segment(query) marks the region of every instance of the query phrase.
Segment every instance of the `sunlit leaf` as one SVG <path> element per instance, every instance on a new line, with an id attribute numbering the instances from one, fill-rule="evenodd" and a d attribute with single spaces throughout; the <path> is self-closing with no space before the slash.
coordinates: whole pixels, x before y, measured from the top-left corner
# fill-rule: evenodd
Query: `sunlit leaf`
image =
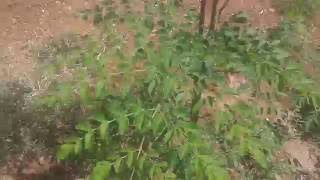
<path id="1" fill-rule="evenodd" d="M 122 136 L 123 135 L 128 131 L 129 127 L 129 119 L 125 116 L 121 117 L 120 119 L 118 119 L 119 128 L 119 132 Z"/>
<path id="2" fill-rule="evenodd" d="M 133 163 L 134 156 L 133 158 L 134 155 L 134 152 L 133 151 L 129 151 L 128 154 L 127 165 L 130 169 L 132 167 Z"/>
<path id="3" fill-rule="evenodd" d="M 104 141 L 108 138 L 108 134 L 109 124 L 110 123 L 104 122 L 103 121 L 99 128 L 99 131 L 100 139 Z"/>
<path id="4" fill-rule="evenodd" d="M 147 157 L 143 155 L 143 157 L 142 155 L 139 159 L 139 169 L 142 171 L 143 170 L 146 158 Z"/>
<path id="5" fill-rule="evenodd" d="M 85 150 L 92 150 L 92 149 L 94 145 L 94 140 L 93 138 L 94 134 L 91 130 L 90 132 L 86 133 L 84 139 L 84 146 Z"/>
<path id="6" fill-rule="evenodd" d="M 104 98 L 105 94 L 106 96 L 105 91 L 105 84 L 104 80 L 99 80 L 96 85 L 96 97 L 99 98 Z"/>
<path id="7" fill-rule="evenodd" d="M 116 160 L 113 166 L 114 166 L 115 172 L 117 173 L 121 172 L 120 171 L 122 160 L 121 158 L 120 158 Z"/>
<path id="8" fill-rule="evenodd" d="M 75 144 L 74 147 L 74 149 L 75 155 L 79 155 L 82 151 L 83 147 L 83 144 L 81 139 L 78 139 Z"/>
<path id="9" fill-rule="evenodd" d="M 148 92 L 150 96 L 151 95 L 155 87 L 156 83 L 156 81 L 154 80 L 149 84 L 148 88 Z"/>
<path id="10" fill-rule="evenodd" d="M 76 126 L 75 128 L 78 130 L 85 131 L 83 132 L 87 132 L 91 131 L 91 126 L 89 121 L 87 120 L 86 120 L 79 122 Z"/>
<path id="11" fill-rule="evenodd" d="M 101 161 L 97 163 L 95 167 L 94 167 L 90 176 L 90 180 L 106 180 L 108 178 L 111 168 L 111 163 L 110 163 L 107 161 Z"/>
<path id="12" fill-rule="evenodd" d="M 74 153 L 74 145 L 72 144 L 65 144 L 61 145 L 57 153 L 57 157 L 59 160 L 63 160 L 67 158 Z"/>

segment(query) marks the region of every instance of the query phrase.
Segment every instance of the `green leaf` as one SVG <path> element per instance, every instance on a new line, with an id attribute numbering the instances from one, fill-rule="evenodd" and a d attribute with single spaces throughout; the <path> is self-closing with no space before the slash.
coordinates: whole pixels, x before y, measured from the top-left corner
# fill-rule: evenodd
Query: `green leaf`
<path id="1" fill-rule="evenodd" d="M 104 98 L 106 94 L 105 93 L 105 84 L 104 80 L 99 80 L 96 85 L 96 97 L 99 98 Z"/>
<path id="2" fill-rule="evenodd" d="M 76 143 L 79 138 L 76 136 L 71 136 L 69 137 L 68 137 L 64 139 L 64 143 L 68 144 L 72 144 Z"/>
<path id="3" fill-rule="evenodd" d="M 209 180 L 229 180 L 230 178 L 229 173 L 228 175 L 228 171 L 225 170 L 225 169 L 215 165 L 211 165 L 207 167 L 206 172 L 207 175 Z"/>
<path id="4" fill-rule="evenodd" d="M 266 169 L 268 167 L 268 163 L 266 157 L 264 153 L 258 149 L 256 148 L 258 147 L 254 147 L 250 148 L 250 153 L 252 154 L 253 160 L 254 158 L 261 167 Z"/>
<path id="5" fill-rule="evenodd" d="M 145 159 L 146 161 L 146 156 L 144 155 L 142 155 L 139 160 L 139 170 L 142 171 L 144 167 Z"/>
<path id="6" fill-rule="evenodd" d="M 91 131 L 91 126 L 89 121 L 87 120 L 85 120 L 80 122 L 76 125 L 75 129 L 76 128 L 78 130 L 82 131 L 87 132 Z"/>
<path id="7" fill-rule="evenodd" d="M 165 175 L 165 180 L 173 180 L 177 179 L 176 174 L 175 174 L 172 172 L 166 172 Z"/>
<path id="8" fill-rule="evenodd" d="M 179 155 L 180 159 L 184 159 L 190 152 L 191 149 L 190 148 L 189 144 L 187 143 L 183 145 L 181 145 L 183 146 L 179 148 Z"/>
<path id="9" fill-rule="evenodd" d="M 155 87 L 156 83 L 156 81 L 154 80 L 152 80 L 148 87 L 148 91 L 149 95 L 151 95 Z"/>
<path id="10" fill-rule="evenodd" d="M 74 146 L 74 149 L 75 155 L 79 155 L 82 151 L 83 145 L 82 140 L 79 138 L 76 142 Z"/>
<path id="11" fill-rule="evenodd" d="M 144 25 L 151 30 L 153 29 L 153 17 L 152 16 L 149 16 L 145 17 L 144 21 Z"/>
<path id="12" fill-rule="evenodd" d="M 194 114 L 198 112 L 201 108 L 203 104 L 202 100 L 200 98 L 197 102 L 197 103 L 194 104 L 192 108 L 192 114 Z"/>
<path id="13" fill-rule="evenodd" d="M 109 123 L 105 122 L 102 122 L 102 123 L 99 128 L 99 131 L 100 139 L 104 141 L 107 140 L 108 136 Z"/>
<path id="14" fill-rule="evenodd" d="M 66 103 L 67 103 L 71 100 L 73 93 L 73 88 L 72 86 L 67 84 L 68 85 L 63 85 L 59 86 L 59 95 L 62 101 Z"/>
<path id="15" fill-rule="evenodd" d="M 100 112 L 98 113 L 96 113 L 93 119 L 97 121 L 102 123 L 107 121 L 105 116 L 104 113 Z"/>
<path id="16" fill-rule="evenodd" d="M 127 166 L 130 168 L 132 168 L 134 156 L 134 152 L 133 151 L 129 151 L 128 153 Z"/>
<path id="17" fill-rule="evenodd" d="M 175 79 L 172 78 L 168 78 L 164 81 L 163 88 L 164 97 L 168 97 L 169 96 L 171 91 L 173 90 L 175 89 L 173 89 L 176 82 Z"/>
<path id="18" fill-rule="evenodd" d="M 172 130 L 170 131 L 169 131 L 165 134 L 164 139 L 163 139 L 165 143 L 168 143 L 171 138 L 172 138 L 174 131 Z"/>
<path id="19" fill-rule="evenodd" d="M 167 154 L 168 159 L 168 163 L 169 167 L 173 168 L 179 166 L 177 165 L 181 162 L 180 161 L 178 154 L 176 150 L 174 150 L 170 152 Z"/>
<path id="20" fill-rule="evenodd" d="M 107 161 L 101 161 L 99 162 L 98 162 L 92 171 L 91 175 L 90 176 L 90 180 L 106 180 L 108 178 L 111 168 L 111 164 Z"/>
<path id="21" fill-rule="evenodd" d="M 156 167 L 154 164 L 150 169 L 149 171 L 149 175 L 150 179 L 153 179 Z"/>
<path id="22" fill-rule="evenodd" d="M 122 136 L 123 135 L 128 131 L 129 127 L 129 119 L 125 116 L 124 116 L 118 120 L 119 126 L 119 132 Z"/>
<path id="23" fill-rule="evenodd" d="M 60 160 L 64 160 L 74 153 L 74 144 L 65 144 L 61 145 L 57 153 L 57 158 Z"/>
<path id="24" fill-rule="evenodd" d="M 136 118 L 136 125 L 138 129 L 139 130 L 141 130 L 139 131 L 143 130 L 144 117 L 144 113 L 139 113 L 139 114 Z"/>
<path id="25" fill-rule="evenodd" d="M 120 172 L 121 162 L 122 164 L 122 159 L 120 158 L 116 160 L 114 164 L 114 168 L 116 173 L 119 173 Z"/>
<path id="26" fill-rule="evenodd" d="M 185 92 L 180 92 L 182 93 L 177 94 L 175 98 L 175 101 L 178 103 L 184 99 L 185 97 Z"/>
<path id="27" fill-rule="evenodd" d="M 275 54 L 277 59 L 281 60 L 289 57 L 290 55 L 288 52 L 282 49 L 278 48 L 276 48 L 275 50 L 274 48 L 274 52 Z"/>
<path id="28" fill-rule="evenodd" d="M 94 145 L 94 141 L 93 136 L 95 134 L 91 131 L 87 133 L 86 134 L 84 138 L 84 146 L 85 150 L 92 150 Z"/>
<path id="29" fill-rule="evenodd" d="M 151 126 L 152 130 L 155 135 L 158 133 L 159 129 L 163 123 L 163 118 L 162 120 L 161 116 L 156 116 L 153 120 Z"/>
<path id="30" fill-rule="evenodd" d="M 89 88 L 88 83 L 84 82 L 83 81 L 80 85 L 79 90 L 81 100 L 86 103 L 89 101 Z"/>

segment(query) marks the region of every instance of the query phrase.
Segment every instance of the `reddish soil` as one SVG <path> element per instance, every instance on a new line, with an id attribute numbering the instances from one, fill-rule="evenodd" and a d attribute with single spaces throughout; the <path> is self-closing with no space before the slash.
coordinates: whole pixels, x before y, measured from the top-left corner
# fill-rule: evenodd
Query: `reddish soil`
<path id="1" fill-rule="evenodd" d="M 228 4 L 224 10 L 223 11 L 220 18 L 223 21 L 227 21 L 232 15 L 242 11 L 248 14 L 250 18 L 249 21 L 253 26 L 260 28 L 271 28 L 277 26 L 281 20 L 280 16 L 272 6 L 271 0 L 230 0 Z M 215 0 L 207 0 L 206 15 L 205 24 L 209 25 L 210 21 L 210 15 L 212 7 L 212 2 Z M 194 0 L 187 0 L 187 5 L 199 6 L 198 5 L 198 1 Z M 218 5 L 219 9 L 220 9 L 222 5 L 226 0 L 220 0 Z"/>
<path id="2" fill-rule="evenodd" d="M 229 4 L 228 5 L 224 11 L 221 18 L 223 19 L 227 19 L 233 14 L 240 11 L 245 11 L 243 12 L 249 13 L 248 14 L 250 18 L 249 20 L 252 25 L 259 28 L 269 28 L 276 27 L 279 23 L 281 21 L 281 17 L 280 16 L 272 6 L 271 1 L 272 0 L 230 0 Z"/>
<path id="3" fill-rule="evenodd" d="M 30 57 L 30 50 L 37 44 L 41 43 L 42 41 L 57 37 L 63 34 L 71 32 L 84 35 L 93 30 L 93 25 L 87 22 L 85 22 L 75 16 L 79 10 L 88 9 L 94 7 L 96 0 L 26 0 L 2 0 L 0 4 L 0 79 L 19 78 L 32 72 L 33 63 Z"/>
<path id="4" fill-rule="evenodd" d="M 313 24 L 314 28 L 312 29 L 313 41 L 318 48 L 319 50 L 320 48 L 320 13 L 316 13 L 318 14 L 314 16 L 316 17 L 313 19 Z"/>

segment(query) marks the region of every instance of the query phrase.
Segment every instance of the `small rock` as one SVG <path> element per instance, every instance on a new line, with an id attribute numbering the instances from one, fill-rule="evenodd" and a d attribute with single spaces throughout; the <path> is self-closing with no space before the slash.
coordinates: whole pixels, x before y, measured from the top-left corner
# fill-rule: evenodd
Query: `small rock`
<path id="1" fill-rule="evenodd" d="M 264 9 L 259 12 L 260 15 L 264 14 Z"/>
<path id="2" fill-rule="evenodd" d="M 276 10 L 273 8 L 269 8 L 269 11 L 274 13 Z"/>

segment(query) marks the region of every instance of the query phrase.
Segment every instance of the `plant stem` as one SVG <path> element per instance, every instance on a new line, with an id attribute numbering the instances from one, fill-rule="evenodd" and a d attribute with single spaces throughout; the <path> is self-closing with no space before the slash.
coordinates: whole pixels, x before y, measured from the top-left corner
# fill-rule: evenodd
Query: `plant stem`
<path id="1" fill-rule="evenodd" d="M 139 149 L 138 156 L 137 154 L 137 159 L 138 159 L 141 153 L 143 145 L 145 138 L 145 136 L 143 136 Z"/>
<path id="2" fill-rule="evenodd" d="M 135 172 L 135 168 L 134 168 L 131 174 L 130 179 L 131 180 L 132 180 Z"/>

